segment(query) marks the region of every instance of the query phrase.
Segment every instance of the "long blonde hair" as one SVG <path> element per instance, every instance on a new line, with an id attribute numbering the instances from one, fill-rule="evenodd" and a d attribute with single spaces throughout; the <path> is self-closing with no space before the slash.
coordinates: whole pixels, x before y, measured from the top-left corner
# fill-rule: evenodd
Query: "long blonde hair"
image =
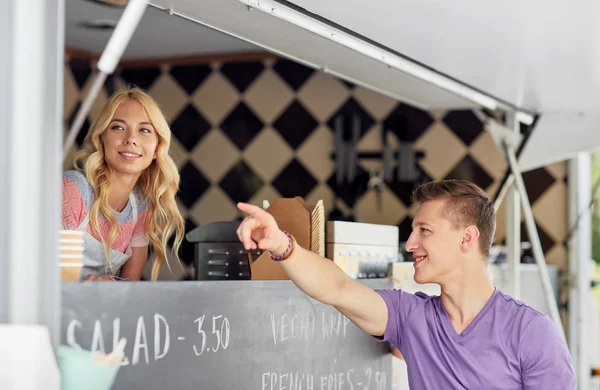
<path id="1" fill-rule="evenodd" d="M 149 118 L 158 135 L 156 157 L 148 168 L 143 171 L 136 186 L 148 200 L 146 222 L 146 229 L 156 255 L 152 268 L 151 277 L 153 281 L 157 280 L 160 268 L 165 261 L 168 265 L 167 251 L 169 238 L 175 233 L 173 248 L 174 256 L 179 261 L 178 251 L 184 237 L 184 222 L 176 203 L 175 196 L 179 187 L 180 177 L 176 166 L 169 154 L 171 131 L 166 120 L 156 102 L 145 92 L 137 88 L 130 88 L 114 93 L 104 106 L 101 112 L 91 126 L 85 139 L 83 148 L 75 155 L 75 168 L 83 171 L 94 192 L 94 199 L 90 211 L 90 221 L 92 228 L 100 238 L 105 249 L 107 265 L 110 265 L 110 255 L 112 246 L 118 234 L 117 221 L 108 204 L 110 189 L 110 172 L 112 168 L 105 162 L 101 136 L 107 129 L 118 107 L 124 102 L 130 100 L 137 101 L 144 107 Z M 100 232 L 99 223 L 100 213 L 111 223 L 111 230 L 107 241 Z"/>

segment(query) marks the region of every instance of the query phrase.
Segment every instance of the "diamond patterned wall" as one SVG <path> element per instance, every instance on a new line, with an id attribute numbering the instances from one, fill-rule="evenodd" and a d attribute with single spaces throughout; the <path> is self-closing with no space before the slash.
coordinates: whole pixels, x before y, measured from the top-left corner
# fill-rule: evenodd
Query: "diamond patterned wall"
<path id="1" fill-rule="evenodd" d="M 406 239 L 414 212 L 409 203 L 414 183 L 390 180 L 377 192 L 368 186 L 371 170 L 380 166 L 378 161 L 361 160 L 353 181 L 338 180 L 333 159 L 335 117 L 340 114 L 360 117 L 358 151 L 382 151 L 381 127 L 391 130 L 388 141 L 393 149 L 400 143 L 410 143 L 425 156 L 417 161 L 420 180 L 455 178 L 472 180 L 493 195 L 505 170 L 505 163 L 481 123 L 488 113 L 477 111 L 426 112 L 287 60 L 268 59 L 244 62 L 174 65 L 167 63 L 139 68 L 124 68 L 108 80 L 90 115 L 96 115 L 111 92 L 130 83 L 143 87 L 157 100 L 170 121 L 174 137 L 172 154 L 181 170 L 182 182 L 178 198 L 188 229 L 217 220 L 230 220 L 241 217 L 234 206 L 237 201 L 259 202 L 277 197 L 304 196 L 310 203 L 323 198 L 328 214 L 333 218 L 374 223 L 394 224 L 400 227 L 401 239 Z M 566 252 L 561 243 L 566 233 L 567 211 L 566 164 L 560 163 L 529 172 L 524 176 L 548 262 L 562 266 L 566 265 Z M 91 81 L 92 67 L 88 61 L 67 57 L 65 64 L 65 128 L 72 118 Z M 504 207 L 498 214 L 497 243 L 504 238 Z M 191 262 L 189 252 L 183 260 Z"/>

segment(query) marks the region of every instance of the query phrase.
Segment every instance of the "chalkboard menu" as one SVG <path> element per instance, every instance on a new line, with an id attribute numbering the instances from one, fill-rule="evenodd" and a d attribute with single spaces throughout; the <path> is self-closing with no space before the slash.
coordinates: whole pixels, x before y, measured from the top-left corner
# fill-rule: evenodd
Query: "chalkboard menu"
<path id="1" fill-rule="evenodd" d="M 121 338 L 127 339 L 126 354 L 114 386 L 114 390 L 151 389 L 198 389 L 215 390 L 223 389 L 274 390 L 382 390 L 391 388 L 391 357 L 388 344 L 376 342 L 333 308 L 315 301 L 302 293 L 289 281 L 220 281 L 214 282 L 67 283 L 62 286 L 62 343 L 88 350 L 111 352 Z M 362 281 L 373 288 L 392 288 L 392 281 L 382 279 Z"/>

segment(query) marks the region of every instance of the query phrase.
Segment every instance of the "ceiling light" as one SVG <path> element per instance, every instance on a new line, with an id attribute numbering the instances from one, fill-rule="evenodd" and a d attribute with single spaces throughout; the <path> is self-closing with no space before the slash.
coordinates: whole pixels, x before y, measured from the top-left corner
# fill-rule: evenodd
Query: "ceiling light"
<path id="1" fill-rule="evenodd" d="M 103 31 L 112 30 L 116 27 L 117 23 L 116 21 L 109 19 L 96 19 L 92 20 L 85 20 L 78 23 L 78 26 L 91 30 L 98 30 Z"/>
<path id="2" fill-rule="evenodd" d="M 295 25 L 308 31 L 330 40 L 405 73 L 434 85 L 440 88 L 453 93 L 491 110 L 495 110 L 498 105 L 496 100 L 488 96 L 429 69 L 354 36 L 309 17 L 302 13 L 294 10 L 272 0 L 238 0 L 252 9 L 256 9 Z"/>
<path id="3" fill-rule="evenodd" d="M 87 0 L 90 1 L 100 4 L 105 5 L 116 7 L 125 7 L 129 1 L 130 0 Z"/>

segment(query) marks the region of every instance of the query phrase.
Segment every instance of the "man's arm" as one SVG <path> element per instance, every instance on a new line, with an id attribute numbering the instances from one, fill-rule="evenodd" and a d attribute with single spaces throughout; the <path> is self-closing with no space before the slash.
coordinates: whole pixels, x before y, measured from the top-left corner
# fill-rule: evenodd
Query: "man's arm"
<path id="1" fill-rule="evenodd" d="M 343 272 L 335 263 L 301 247 L 297 246 L 293 255 L 286 260 L 281 262 L 281 266 L 298 288 L 316 300 L 333 306 L 353 322 L 366 333 L 376 336 L 383 336 L 387 323 L 388 311 L 385 302 L 381 296 L 373 290 L 362 283 L 352 279 Z M 282 236 L 287 240 L 286 235 Z"/>
<path id="2" fill-rule="evenodd" d="M 335 263 L 297 245 L 294 251 L 290 257 L 280 263 L 287 275 L 299 289 L 316 300 L 333 306 L 353 322 L 366 333 L 376 336 L 383 336 L 387 325 L 388 311 L 386 303 L 379 294 L 365 285 L 347 276 Z M 270 251 L 276 256 L 283 254 L 288 246 L 289 239 L 278 227 L 273 217 L 265 211 L 255 206 L 244 204 L 238 204 L 239 209 L 250 214 L 240 225 L 238 235 L 247 250 L 258 248 Z"/>
<path id="3" fill-rule="evenodd" d="M 570 390 L 576 389 L 576 380 L 569 351 L 565 341 L 555 324 L 546 316 L 540 315 L 529 324 L 522 337 L 520 344 L 521 371 L 524 390 L 548 388 Z"/>

